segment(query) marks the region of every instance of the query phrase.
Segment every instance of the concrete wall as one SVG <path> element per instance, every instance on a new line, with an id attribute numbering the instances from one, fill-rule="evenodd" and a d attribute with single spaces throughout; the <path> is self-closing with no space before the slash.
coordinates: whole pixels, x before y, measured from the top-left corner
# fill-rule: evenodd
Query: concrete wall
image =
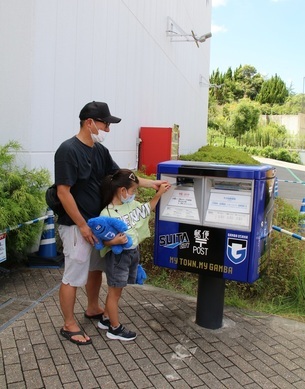
<path id="1" fill-rule="evenodd" d="M 121 124 L 113 125 L 105 143 L 120 166 L 136 168 L 137 140 L 140 126 L 171 127 L 178 123 L 180 131 L 180 154 L 193 152 L 206 143 L 208 88 L 200 83 L 201 78 L 209 79 L 209 66 L 210 40 L 200 44 L 199 49 L 194 42 L 173 42 L 166 32 L 169 16 L 181 29 L 190 34 L 192 29 L 199 35 L 209 32 L 211 27 L 211 2 L 198 0 L 5 0 L 0 2 L 0 43 L 2 55 L 0 77 L 0 112 L 1 146 L 11 140 L 19 140 L 24 150 L 19 156 L 21 163 L 26 163 L 28 167 L 47 167 L 52 173 L 54 152 L 62 141 L 78 132 L 79 126 L 78 114 L 83 105 L 92 100 L 108 102 L 112 114 L 123 118 Z"/>
<path id="2" fill-rule="evenodd" d="M 264 124 L 270 122 L 274 122 L 280 125 L 285 126 L 289 134 L 295 136 L 301 135 L 305 135 L 305 114 L 301 113 L 297 114 L 299 115 L 263 115 L 262 114 L 261 119 Z"/>

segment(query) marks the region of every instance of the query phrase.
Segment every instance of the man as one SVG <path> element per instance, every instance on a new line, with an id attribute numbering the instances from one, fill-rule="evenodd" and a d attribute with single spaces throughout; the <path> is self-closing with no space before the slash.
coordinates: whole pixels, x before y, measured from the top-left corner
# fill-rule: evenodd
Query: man
<path id="1" fill-rule="evenodd" d="M 62 336 L 79 345 L 92 344 L 91 338 L 79 328 L 74 316 L 74 310 L 77 287 L 86 286 L 88 304 L 85 316 L 89 318 L 100 319 L 104 311 L 99 303 L 99 295 L 102 279 L 103 264 L 98 251 L 94 249 L 93 244 L 97 241 L 87 223 L 88 219 L 99 215 L 101 211 L 101 202 L 100 183 L 103 177 L 109 174 L 113 174 L 119 167 L 113 160 L 108 149 L 101 144 L 110 129 L 110 123 L 119 123 L 121 119 L 111 115 L 107 104 L 103 102 L 97 102 L 93 101 L 85 105 L 80 112 L 80 129 L 77 135 L 63 142 L 55 153 L 55 183 L 57 187 L 57 193 L 65 212 L 58 216 L 59 233 L 63 243 L 63 250 L 65 257 L 65 268 L 59 294 L 60 304 L 64 319 L 64 325 L 60 331 Z M 161 182 L 140 178 L 140 185 L 157 189 Z"/>

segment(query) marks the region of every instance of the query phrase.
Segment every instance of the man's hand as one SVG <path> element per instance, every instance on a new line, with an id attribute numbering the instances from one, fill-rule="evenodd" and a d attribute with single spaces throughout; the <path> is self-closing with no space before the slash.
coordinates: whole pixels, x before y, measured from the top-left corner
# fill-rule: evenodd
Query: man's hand
<path id="1" fill-rule="evenodd" d="M 94 245 L 94 243 L 98 243 L 98 240 L 93 233 L 90 227 L 86 224 L 83 225 L 79 227 L 79 228 L 82 235 L 86 241 L 92 245 Z"/>
<path id="2" fill-rule="evenodd" d="M 168 184 L 168 181 L 164 180 L 156 180 L 148 179 L 140 177 L 138 177 L 139 179 L 139 184 L 141 187 L 150 188 L 157 190 L 159 189 L 160 185 L 164 183 Z"/>
<path id="3" fill-rule="evenodd" d="M 151 188 L 158 190 L 159 190 L 159 189 L 162 184 L 166 184 L 170 186 L 171 185 L 167 182 L 169 181 L 163 180 L 151 180 Z"/>

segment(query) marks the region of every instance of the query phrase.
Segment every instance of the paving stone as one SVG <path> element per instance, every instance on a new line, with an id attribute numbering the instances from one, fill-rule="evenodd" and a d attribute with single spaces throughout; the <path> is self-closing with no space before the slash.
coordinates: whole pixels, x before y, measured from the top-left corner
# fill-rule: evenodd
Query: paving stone
<path id="1" fill-rule="evenodd" d="M 81 385 L 80 383 L 74 383 L 70 384 L 66 384 L 62 386 L 62 388 L 67 389 L 84 389 Z M 98 388 L 101 388 L 101 386 L 98 386 Z"/>
<path id="2" fill-rule="evenodd" d="M 179 369 L 178 373 L 191 388 L 194 388 L 202 385 L 203 382 L 199 376 L 195 375 L 191 369 L 189 368 L 185 368 L 183 369 Z"/>
<path id="3" fill-rule="evenodd" d="M 162 374 L 160 374 L 156 375 L 147 377 L 152 384 L 154 388 L 171 389 L 175 386 L 173 386 L 171 385 Z M 185 388 L 189 388 L 188 384 Z"/>
<path id="4" fill-rule="evenodd" d="M 64 387 L 58 375 L 50 375 L 52 376 L 47 376 L 43 377 L 43 381 L 44 387 L 46 389 L 61 389 Z M 75 382 L 71 388 L 72 389 L 80 388 L 79 384 Z"/>
<path id="5" fill-rule="evenodd" d="M 55 365 L 57 366 L 59 365 L 68 364 L 69 362 L 68 356 L 67 355 L 64 349 L 56 349 L 54 350 L 50 350 L 51 355 Z M 73 359 L 73 355 L 69 356 L 70 359 L 76 360 L 74 357 Z M 77 359 L 77 361 L 81 360 L 79 359 Z"/>
<path id="6" fill-rule="evenodd" d="M 141 370 L 137 369 L 129 371 L 128 370 L 128 374 L 132 381 L 133 387 L 132 386 L 128 386 L 131 388 L 135 387 L 138 389 L 144 389 L 151 388 L 152 386 L 150 381 L 149 380 Z M 120 387 L 125 387 L 125 384 L 122 386 Z"/>
<path id="7" fill-rule="evenodd" d="M 18 362 L 19 362 L 19 354 L 17 348 L 10 348 L 12 349 L 7 349 L 3 350 L 3 363 L 6 367 L 6 365 L 15 364 Z"/>
<path id="8" fill-rule="evenodd" d="M 102 359 L 98 358 L 96 359 L 95 359 L 87 361 L 89 367 L 95 377 L 101 377 L 109 374 L 109 373 L 105 365 L 101 360 Z"/>
<path id="9" fill-rule="evenodd" d="M 197 360 L 191 356 L 186 357 L 182 357 L 175 352 L 173 352 L 171 353 L 163 354 L 163 356 L 170 365 L 175 369 L 180 369 L 189 366 L 190 361 Z M 200 365 L 202 366 L 201 362 Z"/>
<path id="10" fill-rule="evenodd" d="M 25 382 L 24 381 L 22 382 L 15 383 L 9 384 L 4 388 L 11 389 L 28 389 L 28 387 L 27 387 Z"/>
<path id="11" fill-rule="evenodd" d="M 122 342 L 114 341 L 109 341 L 107 344 L 109 348 L 113 353 L 114 355 L 118 356 L 126 353 L 126 350 Z"/>
<path id="12" fill-rule="evenodd" d="M 62 271 L 57 269 L 27 269 L 11 276 L 0 284 L 0 369 L 0 389 L 56 388 L 73 389 L 84 388 L 131 389 L 204 388 L 213 389 L 284 389 L 305 387 L 305 324 L 255 312 L 251 313 L 228 307 L 224 308 L 224 326 L 213 331 L 199 326 L 195 323 L 196 311 L 196 299 L 149 286 L 127 286 L 120 301 L 120 316 L 128 328 L 137 330 L 138 336 L 135 341 L 125 342 L 109 340 L 106 336 L 106 331 L 97 330 L 97 322 L 83 317 L 87 301 L 85 288 L 79 288 L 75 307 L 76 319 L 93 340 L 93 345 L 77 346 L 61 336 L 59 331 L 63 324 L 58 294 Z M 107 287 L 104 283 L 100 296 L 102 304 L 106 298 Z M 1 304 L 5 304 L 5 310 L 1 310 Z"/>
<path id="13" fill-rule="evenodd" d="M 42 359 L 38 360 L 38 364 L 42 377 L 46 377 L 53 376 L 57 375 L 57 371 L 54 363 L 52 358 L 45 358 L 47 359 Z"/>
<path id="14" fill-rule="evenodd" d="M 205 367 L 216 377 L 220 380 L 223 380 L 230 377 L 225 368 L 224 370 L 216 361 L 212 361 L 205 364 Z"/>
<path id="15" fill-rule="evenodd" d="M 118 354 L 117 357 L 118 361 L 127 373 L 128 372 L 131 370 L 133 370 L 137 369 L 138 365 L 137 364 L 134 360 L 132 356 L 127 353 L 123 354 Z"/>
<path id="16" fill-rule="evenodd" d="M 217 362 L 222 368 L 226 368 L 233 365 L 234 363 L 234 358 L 237 357 L 235 353 L 234 354 L 234 355 L 229 358 L 225 357 L 222 353 L 218 351 L 215 351 L 208 354 L 211 360 L 217 361 Z M 242 361 L 244 361 L 243 358 Z"/>
<path id="17" fill-rule="evenodd" d="M 262 387 L 262 388 L 271 389 L 277 388 L 277 387 L 272 380 L 273 376 L 269 378 L 265 377 L 260 371 L 256 370 L 256 371 L 249 372 L 248 374 L 252 380 Z"/>
<path id="18" fill-rule="evenodd" d="M 116 389 L 119 387 L 119 384 L 116 383 L 110 374 L 109 375 L 97 378 L 97 381 L 99 385 L 99 388 Z M 74 389 L 73 387 L 70 389 Z"/>
<path id="19" fill-rule="evenodd" d="M 38 359 L 50 358 L 51 356 L 51 355 L 48 348 L 46 344 L 36 344 L 38 345 L 33 345 L 33 349 L 35 353 L 37 359 L 40 360 Z"/>
<path id="20" fill-rule="evenodd" d="M 43 388 L 43 383 L 42 378 L 40 374 L 39 370 L 27 370 L 29 371 L 24 371 L 24 377 L 26 384 L 27 388 L 35 389 L 42 388 Z"/>
<path id="21" fill-rule="evenodd" d="M 294 372 L 289 370 L 289 366 L 281 365 L 282 364 L 277 364 L 272 367 L 272 368 L 276 373 L 288 382 L 292 384 L 295 382 L 299 381 L 299 377 L 294 374 Z"/>
<path id="22" fill-rule="evenodd" d="M 303 368 L 300 368 L 293 371 L 294 374 L 299 377 L 300 380 L 305 383 L 305 370 L 303 365 Z"/>
<path id="23" fill-rule="evenodd" d="M 226 388 L 231 389 L 244 389 L 244 385 L 240 384 L 238 381 L 238 376 L 237 379 L 231 378 L 224 379 L 222 382 L 225 386 Z"/>
<path id="24" fill-rule="evenodd" d="M 4 374 L 0 374 L 0 388 L 5 388 L 7 387 L 6 382 L 6 378 Z"/>
<path id="25" fill-rule="evenodd" d="M 106 366 L 107 366 L 118 363 L 118 361 L 114 354 L 108 349 L 102 349 L 104 350 L 99 350 L 98 353 L 100 357 L 100 358 Z"/>
<path id="26" fill-rule="evenodd" d="M 271 377 L 270 380 L 275 384 L 277 388 L 294 389 L 295 387 L 294 385 L 290 383 L 284 378 L 280 376 L 274 376 L 276 377 Z"/>
<path id="27" fill-rule="evenodd" d="M 294 384 L 294 388 L 300 389 L 304 389 L 304 380 L 303 380 L 301 381 L 300 381 Z"/>
<path id="28" fill-rule="evenodd" d="M 137 366 L 139 366 L 141 370 L 146 375 L 144 376 L 149 376 L 154 375 L 159 373 L 159 372 L 155 365 L 147 358 L 143 358 L 141 359 L 137 359 L 136 364 L 137 362 Z"/>
<path id="29" fill-rule="evenodd" d="M 132 342 L 128 342 L 125 346 L 126 351 L 129 352 L 130 356 L 131 354 L 134 360 L 143 359 L 145 356 L 145 354 L 142 349 L 137 343 Z"/>
<path id="30" fill-rule="evenodd" d="M 233 378 L 243 387 L 248 384 L 252 383 L 253 381 L 252 379 L 239 368 L 236 366 L 231 366 L 226 368 L 226 372 L 230 374 L 231 377 L 235 377 Z M 226 378 L 223 382 L 227 382 Z"/>
<path id="31" fill-rule="evenodd" d="M 161 363 L 163 364 L 159 364 L 157 367 L 160 372 L 169 382 L 174 381 L 181 379 L 181 377 L 178 372 L 182 370 L 183 369 L 179 369 L 177 372 L 170 364 L 166 363 Z"/>
<path id="32" fill-rule="evenodd" d="M 28 353 L 20 355 L 20 362 L 23 367 L 23 371 L 32 370 L 37 369 L 38 367 L 36 359 L 34 353 Z"/>
<path id="33" fill-rule="evenodd" d="M 207 373 L 199 376 L 199 377 L 204 384 L 208 386 L 208 388 L 215 389 L 226 389 L 226 388 L 216 376 L 211 373 Z"/>
<path id="34" fill-rule="evenodd" d="M 144 350 L 144 351 L 147 357 L 156 365 L 165 362 L 165 360 L 161 354 L 156 350 L 152 348 Z"/>
<path id="35" fill-rule="evenodd" d="M 78 381 L 81 385 L 82 387 L 87 389 L 96 388 L 98 387 L 98 383 L 96 379 L 90 370 L 80 370 L 75 372 L 78 379 Z"/>
<path id="36" fill-rule="evenodd" d="M 258 359 L 253 360 L 249 361 L 249 364 L 253 366 L 253 370 L 251 371 L 258 371 L 262 373 L 265 377 L 269 378 L 275 375 L 275 370 L 267 365 L 262 361 Z M 274 364 L 273 366 L 275 366 Z"/>
<path id="37" fill-rule="evenodd" d="M 64 364 L 62 365 L 57 365 L 56 368 L 57 372 L 61 382 L 64 384 L 74 382 L 78 382 L 78 378 L 75 372 L 74 367 L 73 365 L 68 364 Z"/>
<path id="38" fill-rule="evenodd" d="M 120 364 L 116 364 L 112 365 L 106 367 L 113 378 L 116 383 L 121 383 L 129 381 L 129 376 Z"/>
<path id="39" fill-rule="evenodd" d="M 22 366 L 19 363 L 15 364 L 9 365 L 5 367 L 5 374 L 8 385 L 9 384 L 18 382 L 23 381 L 23 370 Z"/>

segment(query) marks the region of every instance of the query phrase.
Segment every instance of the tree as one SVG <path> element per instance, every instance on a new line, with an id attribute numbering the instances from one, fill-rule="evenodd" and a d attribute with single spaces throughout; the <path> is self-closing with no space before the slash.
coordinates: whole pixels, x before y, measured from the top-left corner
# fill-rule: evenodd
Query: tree
<path id="1" fill-rule="evenodd" d="M 276 75 L 265 81 L 262 86 L 261 90 L 257 96 L 256 100 L 262 104 L 272 104 L 270 105 L 279 104 L 284 104 L 289 95 L 289 92 L 283 80 Z"/>
<path id="2" fill-rule="evenodd" d="M 219 104 L 225 104 L 230 102 L 237 101 L 243 98 L 248 98 L 254 101 L 259 92 L 264 81 L 263 77 L 257 72 L 256 68 L 250 65 L 241 66 L 241 65 L 233 71 L 230 66 L 225 73 L 221 73 L 218 69 L 212 72 L 210 79 L 210 84 L 214 86 L 214 88 L 210 90 L 210 97 L 215 97 Z"/>
<path id="3" fill-rule="evenodd" d="M 240 144 L 242 135 L 251 130 L 256 130 L 259 122 L 260 111 L 257 106 L 256 106 L 248 100 L 245 99 L 237 105 L 231 116 L 232 130 L 234 138 L 238 138 Z"/>

